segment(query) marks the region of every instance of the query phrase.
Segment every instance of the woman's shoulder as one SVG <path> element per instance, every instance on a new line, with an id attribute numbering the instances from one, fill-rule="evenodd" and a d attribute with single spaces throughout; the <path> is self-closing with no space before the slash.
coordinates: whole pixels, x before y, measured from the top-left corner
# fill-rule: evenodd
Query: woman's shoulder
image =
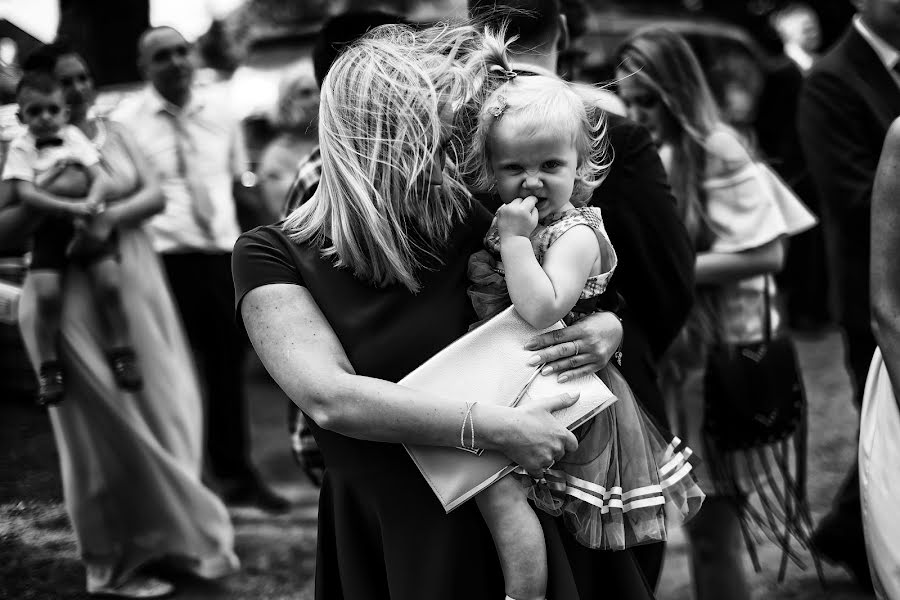
<path id="1" fill-rule="evenodd" d="M 886 145 L 891 145 L 896 147 L 900 142 L 900 117 L 897 117 L 892 123 L 888 130 L 886 138 Z"/>
<path id="2" fill-rule="evenodd" d="M 257 227 L 241 234 L 236 242 L 234 252 L 244 252 L 247 248 L 252 247 L 261 249 L 266 248 L 273 250 L 283 250 L 287 244 L 294 244 L 290 237 L 290 234 L 284 230 L 282 221 L 276 223 Z"/>
<path id="3" fill-rule="evenodd" d="M 707 156 L 706 173 L 708 177 L 721 177 L 737 171 L 753 161 L 745 144 L 735 131 L 725 126 L 721 126 L 713 130 L 704 141 L 704 146 Z"/>

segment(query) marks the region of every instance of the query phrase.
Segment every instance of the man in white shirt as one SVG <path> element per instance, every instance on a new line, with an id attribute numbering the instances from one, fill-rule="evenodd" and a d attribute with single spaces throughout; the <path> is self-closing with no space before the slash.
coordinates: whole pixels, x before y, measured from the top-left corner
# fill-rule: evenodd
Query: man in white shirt
<path id="1" fill-rule="evenodd" d="M 854 401 L 860 406 L 867 371 L 875 348 L 869 306 L 870 206 L 875 174 L 885 136 L 890 124 L 900 113 L 900 75 L 896 71 L 900 55 L 900 0 L 854 0 L 857 13 L 844 36 L 813 67 L 805 80 L 798 108 L 798 133 L 821 204 L 823 225 L 838 321 L 845 331 L 848 365 L 855 384 Z M 871 586 L 862 530 L 858 470 L 855 463 L 829 515 L 819 524 L 812 542 L 827 559 L 846 565 L 864 587 Z"/>
<path id="2" fill-rule="evenodd" d="M 233 282 L 231 276 L 231 251 L 240 231 L 233 188 L 245 172 L 247 161 L 239 120 L 217 98 L 202 98 L 192 89 L 194 70 L 190 46 L 179 32 L 169 27 L 155 27 L 143 33 L 138 43 L 139 68 L 149 84 L 140 96 L 121 108 L 116 117 L 128 126 L 160 176 L 166 201 L 165 210 L 148 221 L 148 229 L 155 247 L 161 255 L 181 317 L 195 352 L 200 377 L 208 399 L 206 406 L 206 448 L 208 465 L 225 501 L 234 504 L 251 503 L 270 510 L 285 510 L 289 504 L 263 485 L 249 459 L 249 425 L 245 409 L 243 364 L 248 341 L 235 325 L 233 315 Z"/>

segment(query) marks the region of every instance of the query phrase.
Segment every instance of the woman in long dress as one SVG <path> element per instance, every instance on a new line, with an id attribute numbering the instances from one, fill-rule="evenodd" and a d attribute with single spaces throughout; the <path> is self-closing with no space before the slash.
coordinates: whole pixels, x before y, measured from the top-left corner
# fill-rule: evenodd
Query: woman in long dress
<path id="1" fill-rule="evenodd" d="M 888 130 L 874 185 L 871 210 L 872 214 L 870 287 L 874 335 L 878 345 L 869 372 L 864 393 L 861 418 L 859 449 L 859 467 L 864 529 L 873 584 L 878 599 L 900 599 L 900 520 L 897 516 L 897 500 L 900 496 L 900 376 L 900 263 L 897 259 L 900 254 L 900 118 Z"/>
<path id="2" fill-rule="evenodd" d="M 237 570 L 238 561 L 233 551 L 233 531 L 225 505 L 201 483 L 202 435 L 202 402 L 186 342 L 156 255 L 140 224 L 163 207 L 162 196 L 144 157 L 120 125 L 87 115 L 94 101 L 94 86 L 85 64 L 78 54 L 45 52 L 43 65 L 61 81 L 70 111 L 70 122 L 80 128 L 96 145 L 120 195 L 86 233 L 100 239 L 114 233 L 118 236 L 124 305 L 144 378 L 143 391 L 127 394 L 118 388 L 103 356 L 103 324 L 96 313 L 88 280 L 76 265 L 66 272 L 60 351 L 68 380 L 65 401 L 48 410 L 60 457 L 65 501 L 86 570 L 88 592 L 124 597 L 158 597 L 172 592 L 171 583 L 141 574 L 142 567 L 161 561 L 204 578 L 217 578 Z M 28 354 L 35 365 L 35 295 L 30 281 L 26 278 L 20 300 L 19 321 Z M 20 221 L 20 232 L 34 225 L 34 216 Z M 0 238 L 14 232 L 0 231 Z"/>
<path id="3" fill-rule="evenodd" d="M 759 167 L 734 130 L 725 123 L 697 59 L 684 38 L 662 27 L 642 30 L 626 40 L 617 52 L 619 95 L 628 107 L 629 116 L 649 129 L 669 176 L 680 212 L 697 253 L 695 273 L 696 302 L 686 325 L 668 352 L 661 373 L 661 385 L 677 426 L 676 432 L 688 445 L 706 449 L 695 473 L 707 497 L 701 512 L 687 527 L 696 597 L 700 600 L 715 598 L 749 600 L 751 592 L 744 569 L 741 539 L 749 514 L 746 499 L 751 489 L 745 477 L 733 478 L 728 470 L 743 475 L 743 455 L 722 450 L 704 428 L 706 363 L 716 343 L 739 344 L 763 340 L 767 321 L 771 323 L 771 335 L 778 331 L 780 312 L 767 304 L 769 289 L 775 289 L 772 275 L 783 266 L 783 238 L 816 224 L 813 216 L 792 196 L 783 198 L 773 193 L 760 174 Z M 780 524 L 769 532 L 773 539 L 783 539 Z M 774 524 L 781 516 L 767 521 Z"/>

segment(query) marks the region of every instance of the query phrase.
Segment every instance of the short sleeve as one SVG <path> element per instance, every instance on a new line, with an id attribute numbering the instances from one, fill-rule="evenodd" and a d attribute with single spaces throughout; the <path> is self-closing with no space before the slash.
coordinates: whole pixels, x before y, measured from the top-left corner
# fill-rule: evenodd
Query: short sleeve
<path id="1" fill-rule="evenodd" d="M 784 236 L 796 234 L 816 224 L 816 219 L 783 181 L 764 163 L 753 161 L 735 138 L 718 133 L 716 145 L 709 150 L 719 152 L 718 164 L 732 167 L 706 179 L 703 184 L 706 198 L 706 213 L 715 238 L 709 250 L 716 252 L 740 252 L 762 246 Z"/>
<path id="2" fill-rule="evenodd" d="M 253 289 L 266 285 L 283 283 L 304 286 L 304 282 L 288 249 L 292 242 L 278 230 L 277 225 L 257 228 L 240 236 L 234 246 L 232 257 L 232 269 L 235 292 L 235 310 L 237 322 L 242 323 L 240 309 L 243 298 Z"/>
<path id="3" fill-rule="evenodd" d="M 65 128 L 65 136 L 66 144 L 73 158 L 84 165 L 89 167 L 98 163 L 100 156 L 98 151 L 88 138 L 76 127 L 70 125 Z"/>
<path id="4" fill-rule="evenodd" d="M 18 180 L 22 181 L 33 182 L 35 174 L 32 164 L 34 158 L 33 153 L 25 144 L 18 143 L 15 140 L 10 146 L 8 150 L 3 168 L 2 176 L 2 180 Z"/>

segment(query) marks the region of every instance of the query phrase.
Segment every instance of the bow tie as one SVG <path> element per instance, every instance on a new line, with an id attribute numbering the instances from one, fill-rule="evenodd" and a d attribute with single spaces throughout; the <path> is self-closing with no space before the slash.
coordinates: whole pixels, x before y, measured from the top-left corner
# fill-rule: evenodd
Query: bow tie
<path id="1" fill-rule="evenodd" d="M 35 141 L 35 147 L 38 149 L 49 147 L 55 147 L 62 146 L 64 142 L 61 137 L 50 137 L 52 138 L 41 139 Z"/>

